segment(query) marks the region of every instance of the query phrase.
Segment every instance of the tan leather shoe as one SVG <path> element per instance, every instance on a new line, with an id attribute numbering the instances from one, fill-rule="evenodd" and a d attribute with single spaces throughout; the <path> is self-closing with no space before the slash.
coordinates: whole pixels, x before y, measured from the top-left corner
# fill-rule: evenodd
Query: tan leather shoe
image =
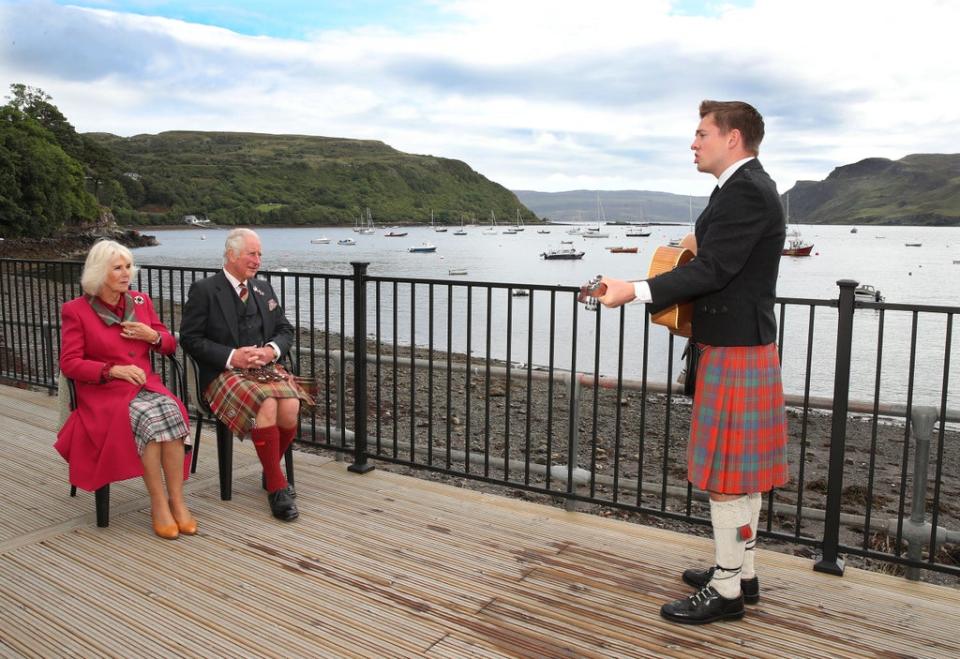
<path id="1" fill-rule="evenodd" d="M 153 525 L 153 530 L 158 537 L 169 540 L 173 540 L 179 538 L 180 532 L 177 524 L 161 525 L 154 522 Z"/>

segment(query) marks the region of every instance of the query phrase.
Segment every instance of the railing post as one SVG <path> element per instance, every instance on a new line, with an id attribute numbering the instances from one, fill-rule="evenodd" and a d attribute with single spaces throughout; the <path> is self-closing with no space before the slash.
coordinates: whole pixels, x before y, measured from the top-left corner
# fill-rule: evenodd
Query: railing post
<path id="1" fill-rule="evenodd" d="M 840 289 L 838 304 L 838 318 L 830 450 L 826 506 L 821 558 L 814 566 L 814 570 L 842 576 L 844 569 L 843 559 L 838 556 L 841 503 L 845 447 L 845 438 L 848 409 L 854 303 L 854 292 L 859 282 L 843 278 L 837 282 Z"/>
<path id="2" fill-rule="evenodd" d="M 935 423 L 938 417 L 937 408 L 930 406 L 917 406 L 912 409 L 911 424 L 912 435 L 916 441 L 912 490 L 911 512 L 908 524 L 908 530 L 905 534 L 908 545 L 907 554 L 910 559 L 919 562 L 922 557 L 925 535 L 925 499 L 927 487 L 930 445 Z M 912 566 L 907 568 L 905 577 L 909 580 L 919 581 L 920 569 Z"/>
<path id="3" fill-rule="evenodd" d="M 355 396 L 354 405 L 355 427 L 354 432 L 355 454 L 353 464 L 348 466 L 348 470 L 358 473 L 366 473 L 374 469 L 373 465 L 367 462 L 367 407 L 366 350 L 366 270 L 369 262 L 350 262 L 354 269 L 354 320 L 353 327 L 354 359 L 354 382 Z"/>
<path id="4" fill-rule="evenodd" d="M 579 464 L 579 431 L 580 409 L 582 386 L 579 373 L 575 372 L 570 374 L 572 379 L 571 394 L 570 426 L 568 440 L 567 489 L 567 493 L 575 493 L 578 489 L 576 482 L 576 471 Z M 568 497 L 565 502 L 565 511 L 574 512 L 583 508 L 579 501 Z"/>

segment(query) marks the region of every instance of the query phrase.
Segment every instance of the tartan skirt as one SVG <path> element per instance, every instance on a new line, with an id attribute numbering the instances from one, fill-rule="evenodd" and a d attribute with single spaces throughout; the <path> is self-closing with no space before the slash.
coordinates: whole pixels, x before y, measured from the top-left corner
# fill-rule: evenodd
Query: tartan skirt
<path id="1" fill-rule="evenodd" d="M 186 446 L 192 443 L 187 424 L 177 403 L 169 397 L 160 393 L 141 390 L 130 402 L 129 407 L 131 426 L 139 455 L 142 456 L 146 446 L 150 441 L 163 442 L 183 439 Z"/>
<path id="2" fill-rule="evenodd" d="M 216 417 L 228 427 L 237 436 L 243 438 L 249 435 L 254 423 L 256 415 L 263 401 L 270 398 L 278 399 L 297 398 L 301 400 L 301 410 L 315 406 L 313 399 L 291 374 L 277 364 L 274 368 L 288 377 L 284 380 L 261 382 L 248 379 L 238 372 L 233 370 L 224 371 L 213 380 L 204 391 L 204 396 Z"/>
<path id="3" fill-rule="evenodd" d="M 698 366 L 688 451 L 688 479 L 695 487 L 717 493 L 740 494 L 763 492 L 785 484 L 788 479 L 786 453 L 787 425 L 780 367 L 776 346 L 772 343 L 764 346 L 741 346 L 727 347 L 703 346 Z"/>

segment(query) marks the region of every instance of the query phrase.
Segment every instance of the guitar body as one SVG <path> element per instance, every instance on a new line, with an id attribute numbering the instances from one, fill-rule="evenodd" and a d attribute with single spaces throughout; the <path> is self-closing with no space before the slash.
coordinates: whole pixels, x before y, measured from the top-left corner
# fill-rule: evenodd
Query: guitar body
<path id="1" fill-rule="evenodd" d="M 693 303 L 684 303 L 669 307 L 651 315 L 652 322 L 666 327 L 671 333 L 688 338 L 692 336 Z M 678 247 L 662 246 L 657 248 L 651 261 L 648 272 L 648 279 L 669 271 L 692 260 L 695 255 L 694 251 L 685 246 L 686 237 Z"/>
<path id="2" fill-rule="evenodd" d="M 697 248 L 695 235 L 691 233 L 680 240 L 678 246 L 661 246 L 656 249 L 650 264 L 647 277 L 649 279 L 669 271 L 692 260 L 696 254 Z M 691 302 L 672 306 L 651 315 L 651 322 L 667 327 L 671 333 L 688 338 L 692 336 L 693 303 Z M 595 311 L 599 309 L 597 298 L 606 294 L 607 287 L 602 281 L 602 275 L 598 275 L 579 288 L 578 302 L 584 303 L 588 310 Z"/>

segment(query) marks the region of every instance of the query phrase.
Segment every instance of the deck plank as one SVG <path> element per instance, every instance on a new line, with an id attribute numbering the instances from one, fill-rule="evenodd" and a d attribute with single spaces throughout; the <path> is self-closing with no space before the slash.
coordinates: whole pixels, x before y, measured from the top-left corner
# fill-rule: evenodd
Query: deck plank
<path id="1" fill-rule="evenodd" d="M 149 502 L 138 479 L 111 487 L 111 524 L 106 530 L 95 527 L 92 494 L 68 498 L 65 467 L 52 448 L 56 425 L 56 400 L 41 393 L 0 386 L 1 437 L 11 456 L 0 463 L 0 478 L 18 493 L 17 503 L 0 509 L 0 656 L 328 656 L 491 657 L 516 656 L 649 657 L 755 656 L 762 657 L 960 656 L 956 627 L 960 590 L 849 568 L 843 579 L 813 572 L 810 560 L 763 550 L 757 551 L 763 601 L 740 622 L 703 627 L 673 626 L 658 616 L 661 603 L 689 592 L 677 577 L 684 567 L 711 561 L 710 540 L 375 470 L 362 476 L 347 471 L 345 464 L 303 452 L 296 455 L 299 520 L 289 525 L 272 520 L 260 482 L 259 467 L 248 442 L 235 444 L 234 499 L 220 502 L 212 431 L 203 435 L 200 472 L 188 482 L 185 492 L 201 526 L 198 535 L 171 542 L 158 539 L 150 532 Z"/>

